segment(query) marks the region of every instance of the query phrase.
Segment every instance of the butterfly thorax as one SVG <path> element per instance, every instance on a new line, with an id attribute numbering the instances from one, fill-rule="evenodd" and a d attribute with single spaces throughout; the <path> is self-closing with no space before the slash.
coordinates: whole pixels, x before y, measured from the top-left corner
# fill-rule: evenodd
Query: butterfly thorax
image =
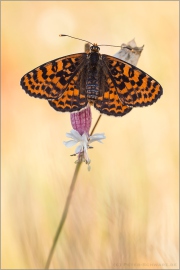
<path id="1" fill-rule="evenodd" d="M 99 48 L 95 43 L 92 47 L 91 45 L 91 51 L 88 56 L 89 60 L 89 62 L 87 72 L 86 84 L 87 98 L 90 104 L 94 104 L 94 103 L 97 99 L 99 94 L 99 90 L 98 73 L 98 64 L 100 56 L 99 52 Z"/>

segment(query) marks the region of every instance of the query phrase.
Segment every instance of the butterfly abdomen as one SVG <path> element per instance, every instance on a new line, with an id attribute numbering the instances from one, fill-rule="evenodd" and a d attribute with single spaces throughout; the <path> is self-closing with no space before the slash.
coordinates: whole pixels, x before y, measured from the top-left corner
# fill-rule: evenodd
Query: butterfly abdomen
<path id="1" fill-rule="evenodd" d="M 88 67 L 86 83 L 87 98 L 89 102 L 89 103 L 93 104 L 97 99 L 99 94 L 99 89 L 98 74 L 97 67 L 99 59 L 99 54 L 95 52 L 94 52 L 90 54 L 89 63 L 89 67 Z"/>
<path id="2" fill-rule="evenodd" d="M 90 103 L 94 103 L 98 97 L 99 89 L 98 79 L 98 75 L 97 72 L 93 72 L 89 71 L 88 74 L 86 82 L 86 84 L 87 98 Z"/>

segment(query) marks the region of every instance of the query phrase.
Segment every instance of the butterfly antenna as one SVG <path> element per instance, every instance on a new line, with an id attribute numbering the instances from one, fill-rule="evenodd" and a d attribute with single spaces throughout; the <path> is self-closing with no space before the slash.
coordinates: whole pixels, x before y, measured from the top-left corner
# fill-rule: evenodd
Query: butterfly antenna
<path id="1" fill-rule="evenodd" d="M 64 34 L 61 34 L 58 36 L 62 37 L 66 36 L 72 38 L 83 41 L 87 42 L 93 45 L 93 43 L 89 42 L 89 41 L 78 38 L 68 35 Z"/>
<path id="2" fill-rule="evenodd" d="M 102 44 L 97 46 L 105 46 L 118 47 L 122 47 L 122 45 L 116 45 L 118 46 L 114 45 L 108 45 Z"/>

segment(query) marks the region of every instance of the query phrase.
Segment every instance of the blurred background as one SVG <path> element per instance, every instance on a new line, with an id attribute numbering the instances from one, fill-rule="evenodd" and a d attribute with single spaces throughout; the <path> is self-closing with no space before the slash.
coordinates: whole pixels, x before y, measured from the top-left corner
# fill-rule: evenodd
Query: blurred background
<path id="1" fill-rule="evenodd" d="M 42 269 L 45 264 L 62 212 L 74 171 L 76 158 L 69 155 L 74 153 L 74 148 L 67 149 L 62 142 L 69 139 L 64 135 L 71 130 L 70 117 L 69 113 L 59 113 L 49 106 L 47 101 L 30 97 L 21 89 L 20 80 L 25 73 L 46 62 L 62 56 L 84 51 L 84 42 L 65 37 L 60 38 L 58 34 L 67 34 L 91 41 L 93 43 L 120 45 L 135 38 L 137 46 L 145 45 L 137 66 L 152 76 L 162 85 L 164 92 L 162 97 L 152 106 L 134 109 L 122 118 L 102 116 L 95 132 L 105 132 L 106 138 L 101 145 L 95 142 L 93 150 L 88 150 L 91 161 L 91 172 L 84 163 L 79 173 L 67 219 L 55 251 L 51 265 L 52 269 L 79 269 L 88 268 L 105 269 L 109 268 L 124 269 L 179 269 L 178 246 L 178 200 L 179 132 L 178 114 L 179 110 L 179 1 L 106 1 L 102 2 L 94 1 L 2 1 L 1 5 L 2 47 L 1 103 L 2 107 L 2 150 L 1 185 L 2 189 L 1 210 L 2 223 L 1 232 L 1 247 L 2 253 L 1 269 Z M 119 48 L 101 47 L 101 53 L 114 55 Z M 93 125 L 100 114 L 92 107 Z"/>

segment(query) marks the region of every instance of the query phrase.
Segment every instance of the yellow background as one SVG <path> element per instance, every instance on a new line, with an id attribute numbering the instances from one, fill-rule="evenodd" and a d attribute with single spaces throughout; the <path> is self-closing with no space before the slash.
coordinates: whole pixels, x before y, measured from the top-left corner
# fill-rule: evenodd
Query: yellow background
<path id="1" fill-rule="evenodd" d="M 178 173 L 179 155 L 178 130 L 179 90 L 178 15 L 179 5 L 178 1 L 110 1 L 72 1 L 68 2 L 58 1 L 2 1 L 1 5 L 2 35 L 2 73 L 1 77 L 2 133 L 2 247 L 2 268 L 34 269 L 43 268 L 62 212 L 75 167 L 75 157 L 70 157 L 74 149 L 67 149 L 62 142 L 67 139 L 65 133 L 71 131 L 70 115 L 57 112 L 50 107 L 47 101 L 30 97 L 20 88 L 20 79 L 28 71 L 50 60 L 63 56 L 84 51 L 84 42 L 64 37 L 60 39 L 59 34 L 67 34 L 101 44 L 109 44 L 120 45 L 134 38 L 138 46 L 146 45 L 137 65 L 163 85 L 164 95 L 152 106 L 134 109 L 122 118 L 103 116 L 95 132 L 105 132 L 106 138 L 102 144 L 95 143 L 93 150 L 89 150 L 91 162 L 91 172 L 84 163 L 78 177 L 67 219 L 50 266 L 55 269 L 68 268 L 78 268 L 161 269 L 178 269 Z M 101 47 L 101 53 L 113 55 L 119 48 Z M 98 111 L 92 108 L 93 124 L 98 116 Z"/>

